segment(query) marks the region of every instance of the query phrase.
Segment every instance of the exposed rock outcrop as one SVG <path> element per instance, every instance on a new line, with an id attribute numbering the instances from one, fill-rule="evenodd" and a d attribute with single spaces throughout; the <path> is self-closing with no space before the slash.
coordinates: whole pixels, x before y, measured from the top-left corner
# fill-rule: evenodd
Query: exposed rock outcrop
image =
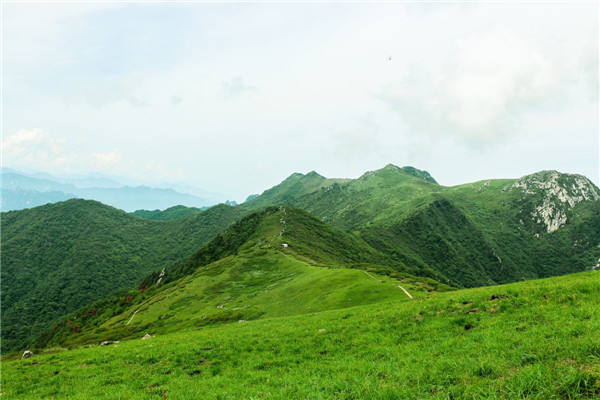
<path id="1" fill-rule="evenodd" d="M 34 354 L 33 352 L 29 350 L 25 350 L 22 356 L 22 359 L 24 359 L 32 357 Z"/>
<path id="2" fill-rule="evenodd" d="M 117 344 L 121 342 L 119 341 L 104 341 L 100 343 L 100 346 L 104 346 L 112 344 Z"/>
<path id="3" fill-rule="evenodd" d="M 558 173 L 557 171 L 542 171 L 534 174 L 525 176 L 513 183 L 509 190 L 521 190 L 525 195 L 532 196 L 541 196 L 534 209 L 531 214 L 534 221 L 545 226 L 548 233 L 554 232 L 566 223 L 568 218 L 567 212 L 576 205 L 583 201 L 596 201 L 600 200 L 600 193 L 593 183 L 583 176 L 579 175 Z"/>

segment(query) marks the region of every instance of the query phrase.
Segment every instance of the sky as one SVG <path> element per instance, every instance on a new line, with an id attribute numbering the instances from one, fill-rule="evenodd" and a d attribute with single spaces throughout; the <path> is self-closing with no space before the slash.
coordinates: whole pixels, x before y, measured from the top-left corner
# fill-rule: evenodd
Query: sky
<path id="1" fill-rule="evenodd" d="M 390 163 L 427 170 L 443 186 L 494 178 L 515 178 L 544 169 L 581 174 L 600 184 L 599 101 L 599 3 L 254 3 L 2 3 L 2 166 L 62 174 L 95 172 L 153 183 L 172 182 L 226 194 L 231 199 L 239 201 L 276 185 L 292 173 L 313 171 L 330 178 L 354 178 Z"/>

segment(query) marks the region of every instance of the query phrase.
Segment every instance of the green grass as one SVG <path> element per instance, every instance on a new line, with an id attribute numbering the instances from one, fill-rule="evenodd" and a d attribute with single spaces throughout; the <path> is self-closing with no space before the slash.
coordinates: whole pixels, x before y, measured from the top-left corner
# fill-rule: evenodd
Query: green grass
<path id="1" fill-rule="evenodd" d="M 259 248 L 236 257 L 228 257 L 199 270 L 194 274 L 169 285 L 148 299 L 132 305 L 125 311 L 98 326 L 86 327 L 76 334 L 71 334 L 68 340 L 61 344 L 71 346 L 129 337 L 138 337 L 146 333 L 155 334 L 178 331 L 182 329 L 224 323 L 303 314 L 367 304 L 393 299 L 410 300 L 397 286 L 398 281 L 385 276 L 374 279 L 361 270 L 341 268 L 327 268 L 315 267 L 274 250 L 264 250 Z M 417 297 L 424 295 L 415 284 L 408 283 L 404 286 Z"/>
<path id="2" fill-rule="evenodd" d="M 554 189 L 532 186 L 527 191 L 509 190 L 514 180 L 491 180 L 453 187 L 439 186 L 425 171 L 389 165 L 352 180 L 327 179 L 315 173 L 292 175 L 282 183 L 238 207 L 216 206 L 191 216 L 169 221 L 152 221 L 135 217 L 98 203 L 78 200 L 2 214 L 2 350 L 6 352 L 23 348 L 51 325 L 73 311 L 98 302 L 115 291 L 132 289 L 143 279 L 140 290 L 153 285 L 163 267 L 168 271 L 163 283 L 169 283 L 219 259 L 237 254 L 246 241 L 261 241 L 252 229 L 267 205 L 294 205 L 314 214 L 317 220 L 305 212 L 293 212 L 301 224 L 284 224 L 274 221 L 270 235 L 290 243 L 288 251 L 299 260 L 322 266 L 371 266 L 390 275 L 417 275 L 460 287 L 491 285 L 590 270 L 600 260 L 600 200 L 585 201 L 573 206 L 552 194 Z M 547 202 L 569 218 L 565 225 L 551 234 L 533 213 L 536 209 Z M 562 173 L 557 182 L 572 195 L 579 196 L 580 177 Z M 245 219 L 243 224 L 217 235 L 234 221 L 258 209 L 262 211 Z M 524 180 L 544 182 L 557 174 L 543 171 Z M 176 207 L 161 214 L 170 218 L 193 209 Z M 600 193 L 590 181 L 584 181 L 587 194 Z M 210 245 L 197 252 L 216 235 Z M 128 304 L 115 308 L 115 313 Z"/>
<path id="3" fill-rule="evenodd" d="M 245 322 L 190 328 L 174 333 L 157 335 L 147 340 L 133 339 L 114 346 L 84 348 L 41 355 L 28 359 L 3 361 L 2 394 L 11 399 L 73 398 L 78 399 L 159 399 L 157 393 L 165 390 L 169 399 L 225 399 L 229 398 L 324 399 L 425 399 L 591 399 L 600 397 L 600 274 L 595 271 L 557 278 L 443 293 L 430 293 L 412 301 L 400 299 L 359 306 L 287 317 L 266 318 Z"/>

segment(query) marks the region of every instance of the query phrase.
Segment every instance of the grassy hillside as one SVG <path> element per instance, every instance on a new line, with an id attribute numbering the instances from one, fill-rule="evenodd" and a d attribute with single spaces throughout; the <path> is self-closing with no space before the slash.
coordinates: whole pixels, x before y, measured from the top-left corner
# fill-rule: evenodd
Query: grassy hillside
<path id="1" fill-rule="evenodd" d="M 125 297 L 105 308 L 101 304 L 90 306 L 89 310 L 63 322 L 62 329 L 54 329 L 51 341 L 42 344 L 75 347 L 87 344 L 97 344 L 105 340 L 118 340 L 138 338 L 147 333 L 154 335 L 219 324 L 310 313 L 373 303 L 393 299 L 409 301 L 409 297 L 397 286 L 399 281 L 385 276 L 376 278 L 373 274 L 358 269 L 316 267 L 273 249 L 256 247 L 237 256 L 230 256 L 202 268 L 196 272 L 147 295 L 131 293 L 130 303 Z M 402 284 L 414 298 L 423 296 L 423 288 L 428 287 L 432 290 L 442 286 L 433 281 L 434 285 L 427 285 L 427 281 L 407 276 Z M 99 310 L 92 316 L 92 309 Z M 79 327 L 74 331 L 75 323 Z"/>
<path id="2" fill-rule="evenodd" d="M 199 267 L 231 255 L 236 255 L 241 250 L 255 246 L 267 246 L 284 250 L 295 257 L 315 264 L 327 266 L 345 264 L 367 263 L 393 266 L 397 270 L 406 270 L 405 266 L 386 255 L 375 250 L 357 236 L 339 229 L 329 226 L 303 210 L 287 207 L 270 207 L 247 216 L 220 234 L 186 263 L 166 273 L 165 281 L 168 282 L 182 277 L 192 272 Z M 153 280 L 158 279 L 156 272 L 152 277 Z"/>
<path id="3" fill-rule="evenodd" d="M 400 288 L 394 278 L 401 280 L 408 290 L 415 292 L 449 290 L 447 286 L 430 279 L 411 276 L 403 266 L 394 262 L 351 235 L 330 227 L 300 209 L 272 207 L 260 212 L 249 215 L 220 234 L 185 263 L 150 275 L 135 290 L 97 302 L 65 318 L 36 340 L 35 347 L 45 347 L 53 345 L 70 346 L 134 337 L 144 330 L 163 333 L 190 327 L 275 316 L 290 315 L 371 303 L 389 298 L 408 298 Z M 376 278 L 369 274 L 376 272 L 388 273 L 392 278 Z"/>
<path id="4" fill-rule="evenodd" d="M 25 360 L 3 361 L 2 393 L 10 398 L 29 399 L 58 398 L 148 399 L 164 393 L 170 399 L 272 398 L 281 399 L 329 398 L 352 399 L 362 398 L 377 399 L 590 399 L 600 397 L 600 315 L 599 298 L 600 274 L 595 271 L 557 278 L 443 293 L 432 293 L 412 301 L 401 299 L 329 311 L 188 329 L 179 332 L 154 336 L 146 340 L 136 339 L 105 347 L 96 346 L 41 355 Z"/>
<path id="5" fill-rule="evenodd" d="M 314 171 L 311 171 L 305 175 L 300 173 L 294 173 L 278 185 L 265 191 L 259 196 L 251 196 L 243 203 L 242 207 L 247 209 L 256 210 L 273 205 L 291 205 L 292 203 L 287 204 L 289 201 L 314 192 L 320 189 L 327 188 L 333 185 L 349 181 L 348 179 L 329 179 L 325 178 Z"/>
<path id="6" fill-rule="evenodd" d="M 135 217 L 121 211 L 94 201 L 70 200 L 31 209 L 2 213 L 2 348 L 4 352 L 22 348 L 55 319 L 120 289 L 134 286 L 149 273 L 188 258 L 218 233 L 244 214 L 243 210 L 228 206 L 217 206 L 195 216 L 176 221 L 151 221 Z"/>
<path id="7" fill-rule="evenodd" d="M 390 164 L 383 169 L 366 173 L 358 179 L 340 181 L 327 179 L 315 173 L 305 175 L 295 174 L 291 176 L 281 184 L 267 191 L 260 196 L 241 205 L 241 207 L 255 210 L 268 205 L 291 205 L 305 210 L 320 217 L 326 222 L 345 229 L 355 229 L 370 225 L 377 225 L 385 222 L 392 218 L 397 218 L 403 215 L 410 215 L 416 207 L 429 201 L 432 194 L 442 189 L 432 178 L 424 179 L 430 175 L 426 172 L 417 170 L 411 167 L 400 168 Z M 303 187 L 302 191 L 291 190 L 289 182 L 294 182 L 292 188 Z"/>

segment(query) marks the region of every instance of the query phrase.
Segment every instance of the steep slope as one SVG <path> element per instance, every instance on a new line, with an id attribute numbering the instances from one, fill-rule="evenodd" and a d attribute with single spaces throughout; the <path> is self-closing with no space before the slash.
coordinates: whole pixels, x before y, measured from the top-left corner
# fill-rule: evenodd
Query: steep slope
<path id="1" fill-rule="evenodd" d="M 284 250 L 295 257 L 308 260 L 312 263 L 326 266 L 331 265 L 364 263 L 390 265 L 399 270 L 406 270 L 405 266 L 386 255 L 375 250 L 356 236 L 328 225 L 317 219 L 305 211 L 296 208 L 280 207 L 270 207 L 259 212 L 251 214 L 224 231 L 191 258 L 187 263 L 166 272 L 164 279 L 167 282 L 178 279 L 190 273 L 199 267 L 235 254 L 244 249 L 255 245 Z M 158 277 L 155 272 L 151 280 Z"/>
<path id="2" fill-rule="evenodd" d="M 557 278 L 443 293 L 437 293 L 412 301 L 395 300 L 323 312 L 188 329 L 168 334 L 158 334 L 141 341 L 141 331 L 136 340 L 123 341 L 115 346 L 95 346 L 68 351 L 58 350 L 23 360 L 3 360 L 2 387 L 7 398 L 32 399 L 66 396 L 77 399 L 147 399 L 164 392 L 169 399 L 270 398 L 285 399 L 331 398 L 370 399 L 596 399 L 600 397 L 600 364 L 598 288 L 600 284 L 600 272 L 594 271 Z M 179 304 L 169 313 L 177 313 L 187 305 Z"/>
<path id="3" fill-rule="evenodd" d="M 2 351 L 8 351 L 19 348 L 55 319 L 119 289 L 131 287 L 151 271 L 170 266 L 179 260 L 187 258 L 221 231 L 244 214 L 243 210 L 225 205 L 217 206 L 197 215 L 176 221 L 151 221 L 138 218 L 98 202 L 76 199 L 26 210 L 1 213 L 2 231 Z"/>
<path id="4" fill-rule="evenodd" d="M 142 332 L 161 333 L 221 323 L 307 313 L 371 303 L 391 299 L 409 300 L 408 296 L 398 287 L 397 278 L 416 297 L 423 296 L 423 290 L 449 290 L 446 286 L 430 279 L 416 277 L 400 272 L 404 267 L 374 250 L 361 240 L 340 230 L 329 227 L 302 210 L 274 207 L 248 216 L 224 231 L 192 257 L 187 263 L 152 274 L 141 283 L 138 289 L 118 297 L 106 299 L 64 319 L 37 341 L 37 346 L 58 345 L 70 346 L 136 337 Z M 393 275 L 394 279 L 385 276 L 375 277 L 373 271 L 383 271 Z"/>
<path id="5" fill-rule="evenodd" d="M 596 265 L 600 256 L 600 190 L 586 178 L 580 175 L 562 174 L 555 171 L 543 171 L 514 180 L 503 180 L 479 182 L 471 185 L 464 185 L 449 189 L 447 195 L 467 216 L 479 230 L 494 250 L 502 276 L 494 282 L 507 282 L 519 279 L 531 279 L 587 270 Z"/>
<path id="6" fill-rule="evenodd" d="M 450 278 L 448 283 L 470 287 L 488 285 L 500 282 L 499 275 L 509 273 L 500 269 L 501 265 L 495 255 L 494 251 L 485 239 L 483 234 L 459 209 L 446 199 L 436 200 L 399 223 L 388 227 L 365 228 L 361 235 L 374 247 L 388 254 L 394 254 L 396 259 L 404 259 L 406 264 L 411 266 L 418 265 L 422 267 L 427 266 Z"/>

